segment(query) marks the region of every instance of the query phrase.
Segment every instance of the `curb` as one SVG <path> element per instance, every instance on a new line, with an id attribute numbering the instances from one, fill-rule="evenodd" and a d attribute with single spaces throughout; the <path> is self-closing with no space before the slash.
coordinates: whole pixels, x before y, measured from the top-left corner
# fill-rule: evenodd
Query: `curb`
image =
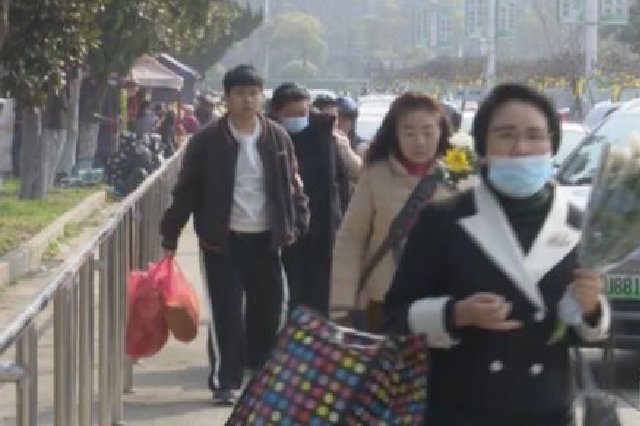
<path id="1" fill-rule="evenodd" d="M 58 238 L 64 234 L 64 229 L 67 224 L 74 222 L 80 222 L 86 219 L 94 212 L 102 207 L 106 201 L 106 191 L 103 190 L 89 196 L 76 206 L 57 219 L 17 249 L 10 252 L 0 258 L 0 287 L 1 287 L 29 272 L 35 271 L 39 268 L 50 241 Z"/>

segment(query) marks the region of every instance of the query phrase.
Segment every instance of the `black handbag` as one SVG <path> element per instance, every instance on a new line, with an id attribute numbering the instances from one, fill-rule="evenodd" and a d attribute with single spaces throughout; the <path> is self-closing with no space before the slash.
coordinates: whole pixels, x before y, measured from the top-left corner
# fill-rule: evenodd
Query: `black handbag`
<path id="1" fill-rule="evenodd" d="M 592 370 L 588 363 L 583 357 L 579 348 L 574 348 L 573 351 L 575 362 L 574 374 L 579 394 L 577 398 L 582 399 L 584 409 L 583 426 L 622 426 L 616 408 L 617 404 L 616 398 L 612 395 L 599 388 L 595 380 Z"/>

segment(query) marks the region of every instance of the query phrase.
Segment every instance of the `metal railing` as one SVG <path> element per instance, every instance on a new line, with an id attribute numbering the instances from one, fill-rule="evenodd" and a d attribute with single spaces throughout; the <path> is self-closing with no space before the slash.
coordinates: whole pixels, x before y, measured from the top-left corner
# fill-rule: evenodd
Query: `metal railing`
<path id="1" fill-rule="evenodd" d="M 181 149 L 140 185 L 138 189 L 120 202 L 115 212 L 93 236 L 62 265 L 54 277 L 35 298 L 0 334 L 0 356 L 15 345 L 15 363 L 0 363 L 0 382 L 16 383 L 16 425 L 21 426 L 34 426 L 38 424 L 38 337 L 35 319 L 53 301 L 54 355 L 54 425 L 59 426 L 85 426 L 93 424 L 94 406 L 97 397 L 97 417 L 99 426 L 109 426 L 124 423 L 122 394 L 132 390 L 132 362 L 125 357 L 124 348 L 127 302 L 126 282 L 128 271 L 144 267 L 161 256 L 161 242 L 159 232 L 159 221 L 171 198 L 171 191 L 178 175 L 184 150 Z M 94 351 L 96 298 L 97 302 L 98 391 L 95 396 L 93 378 L 96 361 Z"/>

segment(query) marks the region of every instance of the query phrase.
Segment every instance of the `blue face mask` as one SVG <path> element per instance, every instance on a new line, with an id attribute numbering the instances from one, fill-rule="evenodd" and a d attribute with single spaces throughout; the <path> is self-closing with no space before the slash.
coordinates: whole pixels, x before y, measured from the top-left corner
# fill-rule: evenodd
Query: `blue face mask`
<path id="1" fill-rule="evenodd" d="M 553 175 L 553 168 L 552 159 L 550 154 L 544 155 L 535 155 L 519 157 L 510 157 L 502 156 L 489 158 L 489 168 L 488 179 L 495 189 L 504 195 L 515 198 L 526 198 L 535 194 L 543 188 Z"/>
<path id="2" fill-rule="evenodd" d="M 304 130 L 309 124 L 309 116 L 304 116 L 302 117 L 287 117 L 283 118 L 281 124 L 289 133 L 294 134 L 298 133 Z"/>

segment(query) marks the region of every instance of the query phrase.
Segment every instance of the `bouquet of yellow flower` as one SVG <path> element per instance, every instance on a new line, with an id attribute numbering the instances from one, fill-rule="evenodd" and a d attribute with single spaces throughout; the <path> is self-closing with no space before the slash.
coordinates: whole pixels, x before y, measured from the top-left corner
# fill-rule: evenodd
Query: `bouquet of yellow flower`
<path id="1" fill-rule="evenodd" d="M 478 160 L 477 156 L 473 150 L 467 147 L 451 147 L 446 153 L 444 159 L 444 178 L 446 182 L 454 186 L 455 186 L 461 181 L 466 179 L 471 175 L 476 174 L 478 167 Z"/>

